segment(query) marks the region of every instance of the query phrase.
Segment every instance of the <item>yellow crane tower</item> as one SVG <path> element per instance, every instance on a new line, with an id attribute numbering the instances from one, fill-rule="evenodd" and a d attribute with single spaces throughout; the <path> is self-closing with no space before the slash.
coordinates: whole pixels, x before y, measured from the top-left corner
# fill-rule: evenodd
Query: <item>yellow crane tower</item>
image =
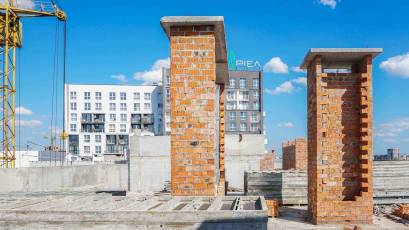
<path id="1" fill-rule="evenodd" d="M 15 168 L 16 137 L 16 121 L 15 117 L 16 93 L 16 48 L 22 48 L 22 27 L 21 18 L 38 17 L 55 17 L 61 21 L 66 21 L 66 13 L 60 9 L 54 1 L 18 0 L 0 0 L 0 57 L 2 65 L 2 70 L 0 69 L 0 100 L 2 104 L 0 108 L 1 130 L 1 140 L 2 153 L 0 157 L 1 166 L 7 168 Z M 64 131 L 62 136 L 66 135 Z"/>

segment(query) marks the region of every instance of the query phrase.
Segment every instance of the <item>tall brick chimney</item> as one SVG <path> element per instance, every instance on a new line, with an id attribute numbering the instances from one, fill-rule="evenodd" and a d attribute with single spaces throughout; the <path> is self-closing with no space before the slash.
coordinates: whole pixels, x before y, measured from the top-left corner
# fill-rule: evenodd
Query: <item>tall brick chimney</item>
<path id="1" fill-rule="evenodd" d="M 338 223 L 346 222 L 351 223 L 371 223 L 373 206 L 372 159 L 372 59 L 383 51 L 375 47 L 363 49 L 310 49 L 300 68 L 308 70 L 308 207 L 310 220 L 315 224 Z"/>
<path id="2" fill-rule="evenodd" d="M 171 129 L 171 185 L 172 195 L 183 196 L 212 196 L 225 193 L 224 152 L 224 86 L 228 80 L 227 56 L 224 29 L 224 17 L 184 17 L 163 17 L 160 22 L 170 41 L 171 50 L 170 59 L 170 109 L 171 119 L 170 123 Z"/>

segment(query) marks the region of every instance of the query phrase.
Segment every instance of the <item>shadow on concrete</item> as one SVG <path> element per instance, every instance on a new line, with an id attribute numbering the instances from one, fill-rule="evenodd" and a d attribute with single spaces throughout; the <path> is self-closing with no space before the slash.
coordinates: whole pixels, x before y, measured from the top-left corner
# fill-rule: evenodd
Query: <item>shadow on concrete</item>
<path id="1" fill-rule="evenodd" d="M 252 229 L 263 230 L 267 230 L 268 221 L 268 217 L 246 217 L 242 219 L 226 219 L 210 220 L 206 220 L 199 224 L 197 228 L 194 229 L 203 230 L 229 229 L 240 230 L 247 230 Z"/>
<path id="2" fill-rule="evenodd" d="M 96 194 L 107 193 L 107 194 L 111 194 L 113 196 L 126 196 L 127 192 L 128 191 L 112 191 L 102 190 L 100 191 L 96 191 Z"/>
<path id="3" fill-rule="evenodd" d="M 294 222 L 305 223 L 310 224 L 310 222 L 308 220 L 308 212 L 306 209 L 302 209 L 294 207 L 279 207 L 279 211 L 280 215 L 277 217 L 276 218 Z"/>

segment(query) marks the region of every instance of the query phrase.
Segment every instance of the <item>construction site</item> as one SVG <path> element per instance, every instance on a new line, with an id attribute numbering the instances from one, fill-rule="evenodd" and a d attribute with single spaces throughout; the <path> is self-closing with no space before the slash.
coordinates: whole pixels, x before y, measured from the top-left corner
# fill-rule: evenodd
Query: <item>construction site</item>
<path id="1" fill-rule="evenodd" d="M 97 109 L 79 117 L 78 128 L 72 123 L 73 102 L 78 98 L 71 90 L 90 90 L 91 86 L 75 86 L 67 84 L 65 59 L 66 47 L 65 23 L 69 18 L 69 12 L 64 11 L 54 1 L 35 3 L 29 8 L 23 7 L 15 1 L 2 1 L 0 5 L 0 43 L 3 68 L 1 72 L 2 119 L 1 132 L 2 150 L 0 176 L 0 229 L 267 229 L 409 229 L 409 161 L 373 161 L 373 78 L 377 73 L 373 71 L 372 61 L 383 52 L 383 48 L 309 48 L 304 57 L 299 57 L 300 69 L 307 72 L 307 112 L 307 137 L 284 142 L 282 164 L 277 164 L 275 152 L 266 151 L 266 136 L 259 130 L 263 99 L 258 93 L 252 93 L 255 109 L 248 121 L 239 123 L 241 128 L 253 127 L 253 133 L 235 133 L 236 112 L 226 106 L 229 100 L 228 89 L 232 89 L 226 40 L 224 16 L 164 16 L 157 21 L 169 43 L 170 69 L 163 72 L 168 75 L 169 131 L 144 114 L 120 115 L 132 119 L 128 135 L 105 135 L 106 130 L 116 126 L 107 124 L 109 115 Z M 51 146 L 35 156 L 35 162 L 18 163 L 16 125 L 18 118 L 16 114 L 17 49 L 22 48 L 22 18 L 34 21 L 36 17 L 53 17 L 62 23 L 63 69 L 59 87 L 64 88 L 62 131 L 52 130 Z M 77 153 L 78 148 L 90 152 L 88 145 L 82 146 L 83 137 L 78 138 L 78 129 L 86 133 L 85 143 L 89 143 L 89 133 L 104 133 L 95 139 L 96 143 L 107 142 L 102 151 L 99 146 L 89 158 Z M 164 79 L 162 95 L 154 86 L 144 86 L 140 89 L 146 100 L 156 93 L 161 96 L 166 92 Z M 106 94 L 84 93 L 86 101 L 90 96 L 117 98 L 108 87 Z M 252 74 L 252 83 L 257 82 L 257 88 L 263 88 L 261 75 Z M 120 100 L 126 101 L 125 89 L 121 88 Z M 99 159 L 98 152 L 113 152 Z M 228 110 L 235 118 L 227 119 Z M 57 105 L 53 104 L 53 112 L 57 113 Z M 125 111 L 127 106 L 123 103 L 120 108 Z M 242 121 L 248 116 L 240 114 Z M 95 91 L 104 88 L 97 85 Z"/>

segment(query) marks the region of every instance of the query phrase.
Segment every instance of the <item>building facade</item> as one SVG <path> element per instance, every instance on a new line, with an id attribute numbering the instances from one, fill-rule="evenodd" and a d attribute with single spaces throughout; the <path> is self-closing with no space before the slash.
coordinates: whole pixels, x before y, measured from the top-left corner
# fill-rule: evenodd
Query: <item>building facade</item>
<path id="1" fill-rule="evenodd" d="M 400 149 L 398 148 L 390 148 L 388 149 L 387 150 L 387 155 L 388 155 L 390 160 L 399 160 L 400 158 Z"/>
<path id="2" fill-rule="evenodd" d="M 308 163 L 307 156 L 308 156 L 307 149 L 307 140 L 304 138 L 298 138 L 294 140 L 282 143 L 282 166 L 283 170 L 295 169 L 298 170 L 307 170 L 307 161 Z"/>
<path id="3" fill-rule="evenodd" d="M 263 93 L 262 89 L 263 79 L 263 75 L 261 71 L 229 71 L 229 83 L 226 90 L 226 134 L 233 134 L 243 133 L 252 134 L 263 134 Z"/>
<path id="4" fill-rule="evenodd" d="M 91 157 L 92 155 L 111 154 L 124 154 L 129 148 L 129 134 L 135 129 L 140 129 L 143 135 L 157 135 L 162 134 L 162 110 L 162 87 L 158 85 L 85 85 L 65 84 L 65 112 L 64 116 L 65 122 L 65 129 L 69 135 L 66 144 L 66 148 L 69 154 L 84 157 Z"/>
<path id="5" fill-rule="evenodd" d="M 226 87 L 225 100 L 226 118 L 225 116 L 226 128 L 226 134 L 237 134 L 241 133 L 250 134 L 263 134 L 264 130 L 263 117 L 264 119 L 263 104 L 263 92 L 262 88 L 263 80 L 263 75 L 261 71 L 229 71 L 229 83 Z M 163 119 L 164 135 L 170 135 L 170 129 L 170 70 L 164 68 L 162 77 L 163 81 L 163 89 L 164 117 Z"/>

